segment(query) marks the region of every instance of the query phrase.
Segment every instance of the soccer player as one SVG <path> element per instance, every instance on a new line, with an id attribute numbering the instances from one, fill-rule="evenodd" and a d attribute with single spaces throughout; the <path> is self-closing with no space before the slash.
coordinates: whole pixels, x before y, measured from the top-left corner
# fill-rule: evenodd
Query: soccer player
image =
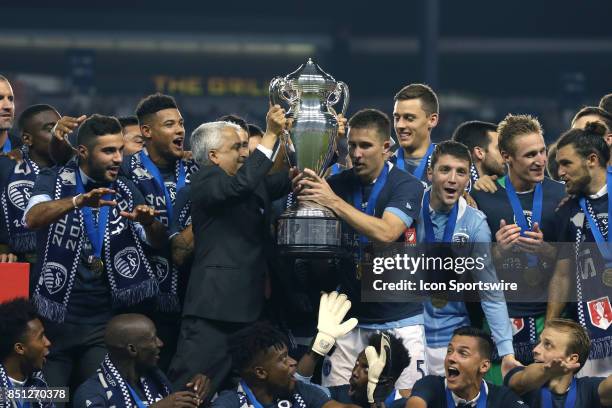
<path id="1" fill-rule="evenodd" d="M 534 363 L 526 367 L 518 367 L 509 372 L 504 379 L 504 384 L 514 390 L 531 407 L 554 407 L 597 408 L 612 405 L 612 374 L 608 378 L 598 377 L 584 377 L 576 378 L 577 373 L 587 361 L 591 344 L 586 330 L 574 321 L 566 319 L 552 319 L 546 322 L 538 344 L 534 349 Z"/>
<path id="2" fill-rule="evenodd" d="M 360 325 L 336 342 L 336 351 L 324 362 L 323 385 L 327 387 L 341 385 L 348 383 L 354 363 L 372 333 L 383 330 L 389 331 L 400 339 L 412 357 L 410 365 L 402 374 L 395 385 L 405 397 L 414 383 L 424 372 L 424 347 L 423 310 L 421 303 L 374 303 L 361 301 L 361 276 L 362 248 L 367 241 L 384 242 L 404 242 L 415 235 L 413 225 L 419 213 L 423 187 L 419 180 L 384 159 L 388 149 L 391 127 L 388 117 L 378 110 L 365 109 L 358 112 L 350 119 L 348 136 L 350 157 L 354 166 L 326 180 L 319 177 L 310 169 L 303 170 L 306 178 L 299 183 L 309 188 L 302 189 L 299 199 L 312 201 L 330 208 L 342 220 L 343 244 L 354 256 L 350 259 L 344 259 L 339 262 L 340 287 L 349 297 L 353 304 L 352 314 L 359 319 Z"/>
<path id="3" fill-rule="evenodd" d="M 425 184 L 427 183 L 426 169 L 434 146 L 431 140 L 431 131 L 438 125 L 439 109 L 438 98 L 434 91 L 428 86 L 423 84 L 410 84 L 401 89 L 395 96 L 393 114 L 396 136 L 400 146 L 392 159 L 399 169 L 410 173 Z"/>
<path id="4" fill-rule="evenodd" d="M 488 122 L 476 121 L 469 121 L 461 124 L 456 128 L 451 139 L 466 145 L 471 154 L 473 164 L 470 169 L 470 182 L 468 185 L 468 191 L 470 191 L 478 180 L 485 176 L 489 177 L 492 184 L 499 177 L 503 177 L 506 171 L 505 166 L 498 147 L 498 140 L 497 125 Z"/>
<path id="5" fill-rule="evenodd" d="M 421 213 L 417 226 L 417 241 L 421 243 L 447 243 L 450 250 L 453 243 L 461 245 L 461 257 L 484 258 L 486 267 L 481 270 L 474 269 L 470 277 L 475 281 L 488 282 L 497 282 L 497 277 L 492 264 L 488 244 L 491 240 L 491 233 L 484 214 L 480 211 L 468 206 L 462 195 L 470 179 L 471 157 L 466 145 L 453 141 L 447 141 L 437 144 L 431 157 L 431 165 L 428 169 L 428 177 L 431 183 L 431 188 L 425 192 Z M 435 299 L 425 302 L 424 321 L 425 325 L 427 366 L 430 374 L 442 375 L 444 371 L 444 359 L 447 347 L 454 329 L 471 324 L 465 302 L 455 301 L 449 302 L 445 299 Z M 499 356 L 503 358 L 504 367 L 516 366 L 512 344 L 512 331 L 503 292 L 481 291 L 482 309 L 490 324 Z M 453 277 L 459 278 L 460 274 Z"/>
<path id="6" fill-rule="evenodd" d="M 102 336 L 104 326 L 113 313 L 113 309 L 133 307 L 147 301 L 153 302 L 158 292 L 157 282 L 143 250 L 144 241 L 157 249 L 167 245 L 166 229 L 155 218 L 155 210 L 146 205 L 143 197 L 129 180 L 118 176 L 122 159 L 123 139 L 119 122 L 113 117 L 94 115 L 83 122 L 78 132 L 78 159 L 71 160 L 64 166 L 42 169 L 33 188 L 24 216 L 28 228 L 37 230 L 37 247 L 40 255 L 32 275 L 35 287 L 32 296 L 39 313 L 47 319 L 46 328 L 55 343 L 44 371 L 52 386 L 67 386 L 73 373 L 78 384 L 94 372 L 105 353 Z"/>
<path id="7" fill-rule="evenodd" d="M 578 321 L 587 331 L 592 342 L 588 360 L 578 374 L 582 376 L 607 376 L 612 374 L 612 349 L 609 342 L 612 337 L 612 306 L 610 302 L 612 283 L 612 256 L 608 242 L 608 219 L 610 211 L 610 199 L 609 190 L 612 186 L 612 175 L 607 164 L 610 158 L 610 151 L 602 136 L 605 131 L 601 124 L 591 123 L 584 129 L 573 129 L 563 134 L 557 143 L 557 160 L 559 164 L 559 174 L 571 199 L 564 203 L 557 212 L 557 221 L 559 225 L 559 242 L 573 243 L 568 250 L 560 252 L 550 284 L 550 293 L 547 314 L 547 319 L 560 317 L 567 301 L 577 300 Z M 576 293 L 570 296 L 573 287 Z"/>
<path id="8" fill-rule="evenodd" d="M 23 142 L 21 149 L 21 159 L 17 161 L 6 157 L 0 157 L 0 170 L 1 202 L 3 215 L 0 221 L 0 235 L 6 238 L 0 238 L 0 242 L 7 242 L 10 252 L 17 255 L 19 261 L 35 264 L 37 255 L 36 246 L 36 236 L 34 232 L 27 229 L 23 221 L 23 215 L 35 181 L 41 170 L 54 165 L 49 154 L 49 145 L 51 138 L 51 130 L 60 117 L 53 106 L 40 104 L 31 106 L 25 109 L 19 118 L 18 123 Z"/>
<path id="9" fill-rule="evenodd" d="M 498 386 L 484 380 L 484 376 L 490 368 L 493 348 L 493 342 L 489 335 L 479 329 L 471 327 L 461 327 L 454 332 L 448 347 L 444 362 L 445 376 L 429 375 L 418 381 L 412 390 L 412 394 L 405 408 L 423 408 L 472 407 L 503 408 L 512 407 L 521 408 L 525 406 L 518 396 L 511 390 L 503 386 Z"/>
<path id="10" fill-rule="evenodd" d="M 524 364 L 532 362 L 532 348 L 536 345 L 537 335 L 542 330 L 546 308 L 548 283 L 552 274 L 557 253 L 549 242 L 557 242 L 556 222 L 553 209 L 557 207 L 565 193 L 562 185 L 545 177 L 547 157 L 542 129 L 537 119 L 527 115 L 508 115 L 498 126 L 500 151 L 508 169 L 507 175 L 496 181 L 499 189 L 493 193 L 472 190 L 472 195 L 479 208 L 487 217 L 487 222 L 494 235 L 495 246 L 493 252 L 498 277 L 507 281 L 520 283 L 519 298 L 507 296 L 509 316 L 514 327 L 513 346 L 516 358 Z"/>
<path id="11" fill-rule="evenodd" d="M 118 118 L 118 119 L 122 127 L 122 131 L 124 138 L 125 147 L 124 148 L 124 155 L 127 156 L 140 152 L 145 146 L 145 140 L 141 132 L 138 119 L 136 116 L 126 116 Z"/>
<path id="12" fill-rule="evenodd" d="M 51 402 L 36 401 L 32 404 L 6 398 L 4 394 L 11 390 L 28 389 L 34 387 L 41 389 L 47 388 L 47 384 L 42 372 L 51 344 L 45 334 L 45 330 L 35 308 L 27 299 L 20 298 L 0 304 L 0 407 L 29 406 L 35 408 L 51 408 L 55 405 Z"/>
<path id="13" fill-rule="evenodd" d="M 82 407 L 95 408 L 144 406 L 157 407 L 173 407 L 196 408 L 208 396 L 210 381 L 201 374 L 195 375 L 182 391 L 174 392 L 164 373 L 157 367 L 163 342 L 158 338 L 154 323 L 144 315 L 136 314 L 121 314 L 112 318 L 107 324 L 104 336 L 105 346 L 108 352 L 95 374 L 82 384 L 76 391 L 73 402 L 73 407 Z"/>

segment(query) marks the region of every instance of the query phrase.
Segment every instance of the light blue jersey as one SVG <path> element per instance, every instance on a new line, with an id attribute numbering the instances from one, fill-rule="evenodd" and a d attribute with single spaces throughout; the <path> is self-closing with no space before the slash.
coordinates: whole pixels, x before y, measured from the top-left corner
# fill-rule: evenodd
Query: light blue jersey
<path id="1" fill-rule="evenodd" d="M 441 308 L 434 307 L 430 301 L 426 301 L 424 309 L 424 322 L 427 346 L 431 348 L 447 347 L 454 330 L 462 326 L 470 325 L 467 309 L 464 302 L 449 302 Z M 502 291 L 482 291 L 478 294 L 482 300 L 481 306 L 489 323 L 494 341 L 500 356 L 514 353 L 512 345 L 512 332 L 505 300 Z M 491 232 L 486 222 L 486 216 L 480 211 L 467 205 L 465 199 L 460 198 L 457 219 L 453 235 L 453 242 L 476 243 L 491 243 Z M 485 266 L 482 270 L 474 270 L 474 280 L 485 282 L 498 282 L 497 276 L 491 258 L 488 246 L 484 245 L 473 247 L 471 257 L 483 257 Z M 421 211 L 429 210 L 436 240 L 442 240 L 449 213 L 437 213 L 430 207 Z M 418 220 L 417 233 L 417 241 L 421 243 L 426 242 L 422 212 Z"/>

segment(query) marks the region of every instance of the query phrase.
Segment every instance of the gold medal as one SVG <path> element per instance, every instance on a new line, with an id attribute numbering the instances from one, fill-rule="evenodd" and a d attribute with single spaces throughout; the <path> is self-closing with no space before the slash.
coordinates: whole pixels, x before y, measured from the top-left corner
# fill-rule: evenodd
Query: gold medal
<path id="1" fill-rule="evenodd" d="M 533 287 L 534 287 L 541 283 L 542 279 L 542 276 L 538 267 L 526 267 L 523 272 L 523 280 L 526 282 L 528 286 Z"/>
<path id="2" fill-rule="evenodd" d="M 602 280 L 603 284 L 609 287 L 612 287 L 612 268 L 606 268 L 603 273 L 602 276 Z"/>
<path id="3" fill-rule="evenodd" d="M 95 256 L 91 256 L 88 258 L 89 268 L 93 273 L 97 275 L 101 275 L 103 273 L 104 269 L 104 265 L 102 259 Z"/>
<path id="4" fill-rule="evenodd" d="M 448 302 L 447 299 L 435 297 L 431 297 L 431 302 L 434 307 L 439 309 L 442 308 L 447 305 Z"/>

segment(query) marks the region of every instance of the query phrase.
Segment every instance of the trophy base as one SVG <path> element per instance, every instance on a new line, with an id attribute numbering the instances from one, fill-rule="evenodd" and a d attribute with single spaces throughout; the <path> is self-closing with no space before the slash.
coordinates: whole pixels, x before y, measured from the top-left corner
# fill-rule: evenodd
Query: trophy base
<path id="1" fill-rule="evenodd" d="M 347 256 L 347 251 L 341 246 L 341 222 L 330 209 L 313 203 L 301 203 L 288 209 L 279 217 L 277 229 L 277 249 L 281 256 L 300 258 L 327 258 Z"/>

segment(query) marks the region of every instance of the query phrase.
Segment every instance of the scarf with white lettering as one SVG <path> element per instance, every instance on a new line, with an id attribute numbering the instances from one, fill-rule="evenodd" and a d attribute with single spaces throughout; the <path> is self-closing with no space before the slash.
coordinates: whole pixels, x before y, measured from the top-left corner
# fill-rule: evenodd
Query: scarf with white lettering
<path id="1" fill-rule="evenodd" d="M 96 373 L 96 377 L 104 389 L 107 406 L 121 408 L 138 408 L 130 392 L 128 384 L 123 378 L 107 354 Z M 152 370 L 148 377 L 140 377 L 140 384 L 145 394 L 145 399 L 142 401 L 145 406 L 149 406 L 171 394 L 171 385 L 161 376 L 157 370 Z"/>
<path id="2" fill-rule="evenodd" d="M 142 193 L 148 204 L 154 207 L 161 214 L 156 218 L 168 228 L 171 221 L 166 202 L 168 196 L 171 202 L 170 206 L 174 206 L 177 190 L 169 189 L 167 196 L 165 186 L 161 186 L 156 180 L 154 176 L 146 167 L 141 156 L 147 154 L 145 150 L 137 154 L 132 155 L 129 159 L 130 172 L 129 176 Z M 179 272 L 172 262 L 169 248 L 162 252 L 145 245 L 145 252 L 151 263 L 159 285 L 160 293 L 158 297 L 158 309 L 164 312 L 177 312 L 180 308 L 177 289 Z M 185 184 L 189 185 L 191 176 L 198 168 L 194 161 L 176 160 L 175 169 L 175 181 L 179 189 L 178 183 L 180 175 L 180 165 L 182 164 L 185 174 Z"/>
<path id="3" fill-rule="evenodd" d="M 131 192 L 126 184 L 118 178 L 113 184 L 111 188 L 116 192 L 114 196 L 117 206 L 111 207 L 105 231 L 102 255 L 105 270 L 111 290 L 111 298 L 114 307 L 123 307 L 137 304 L 158 294 L 158 285 L 132 222 L 119 215 L 120 211 L 133 211 L 135 205 Z M 48 227 L 46 247 L 43 249 L 42 264 L 38 282 L 34 291 L 33 299 L 41 315 L 53 321 L 64 322 L 78 267 L 82 261 L 82 250 L 87 237 L 82 210 L 75 210 L 69 212 L 63 217 Z M 80 170 L 75 160 L 72 160 L 58 171 L 53 200 L 76 196 L 76 172 Z"/>
<path id="4" fill-rule="evenodd" d="M 21 149 L 22 153 L 22 161 L 15 163 L 9 177 L 7 185 L 3 188 L 0 199 L 7 229 L 9 241 L 9 245 L 12 251 L 19 253 L 27 253 L 36 252 L 36 236 L 35 232 L 27 229 L 23 222 L 23 216 L 33 187 L 40 170 L 38 166 L 29 156 L 27 147 L 23 146 Z"/>

